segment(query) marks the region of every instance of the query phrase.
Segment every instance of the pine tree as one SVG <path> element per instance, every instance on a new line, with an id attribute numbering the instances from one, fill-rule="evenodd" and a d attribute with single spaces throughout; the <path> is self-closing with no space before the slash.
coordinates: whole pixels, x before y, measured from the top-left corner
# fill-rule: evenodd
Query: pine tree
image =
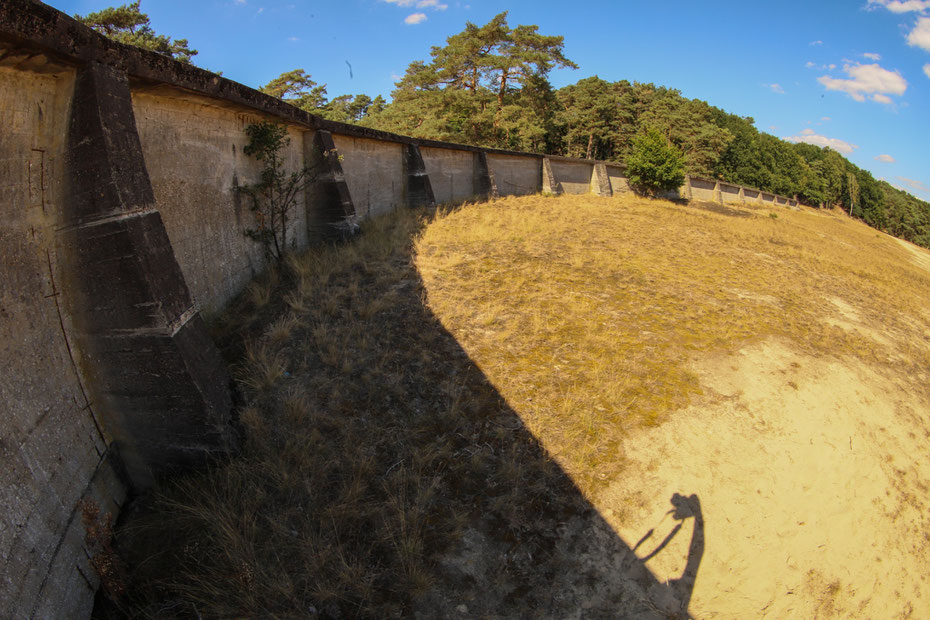
<path id="1" fill-rule="evenodd" d="M 192 64 L 191 58 L 199 52 L 189 48 L 187 39 L 172 39 L 164 35 L 157 35 L 151 27 L 149 17 L 140 10 L 140 0 L 117 7 L 110 7 L 86 16 L 74 15 L 76 20 L 118 42 L 135 46 L 165 55 L 187 64 Z"/>

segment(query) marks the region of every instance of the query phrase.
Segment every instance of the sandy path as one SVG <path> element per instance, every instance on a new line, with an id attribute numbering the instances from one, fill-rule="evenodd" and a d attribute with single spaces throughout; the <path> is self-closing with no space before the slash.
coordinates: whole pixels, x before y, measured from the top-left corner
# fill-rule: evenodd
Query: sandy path
<path id="1" fill-rule="evenodd" d="M 741 350 L 740 354 L 709 361 L 696 368 L 710 396 L 659 427 L 642 431 L 624 446 L 626 454 L 645 474 L 614 485 L 598 503 L 619 534 L 632 547 L 653 527 L 656 532 L 635 550 L 644 559 L 676 524 L 667 513 L 672 493 L 697 494 L 704 510 L 706 544 L 689 610 L 695 617 L 710 618 L 859 616 L 864 617 L 921 617 L 930 611 L 930 548 L 927 506 L 930 472 L 927 456 L 930 403 L 910 393 L 902 382 L 895 382 L 860 363 L 802 358 L 780 343 L 768 342 Z M 693 520 L 685 520 L 683 530 L 646 564 L 660 580 L 677 578 L 685 565 Z"/>

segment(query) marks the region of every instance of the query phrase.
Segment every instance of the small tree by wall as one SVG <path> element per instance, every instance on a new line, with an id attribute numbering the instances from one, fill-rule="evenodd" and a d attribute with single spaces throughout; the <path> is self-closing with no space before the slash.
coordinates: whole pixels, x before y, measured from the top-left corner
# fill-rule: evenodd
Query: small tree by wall
<path id="1" fill-rule="evenodd" d="M 248 125 L 245 130 L 250 140 L 244 150 L 244 154 L 253 156 L 264 164 L 259 181 L 249 185 L 240 186 L 236 189 L 251 199 L 250 209 L 254 215 L 255 227 L 246 229 L 245 234 L 262 245 L 268 258 L 280 262 L 288 249 L 288 223 L 299 193 L 310 179 L 311 170 L 305 167 L 295 172 L 288 173 L 285 169 L 281 152 L 290 142 L 286 126 L 265 121 Z"/>
<path id="2" fill-rule="evenodd" d="M 637 192 L 652 196 L 660 192 L 678 189 L 684 181 L 684 160 L 679 151 L 673 146 L 668 144 L 666 138 L 657 130 L 650 128 L 634 140 L 632 151 L 626 161 L 630 186 Z"/>

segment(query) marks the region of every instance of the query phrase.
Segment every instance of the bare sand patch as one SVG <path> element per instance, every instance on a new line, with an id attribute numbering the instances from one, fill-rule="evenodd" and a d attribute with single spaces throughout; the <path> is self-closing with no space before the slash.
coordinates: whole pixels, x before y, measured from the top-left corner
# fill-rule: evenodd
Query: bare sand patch
<path id="1" fill-rule="evenodd" d="M 694 367 L 708 393 L 705 398 L 658 427 L 639 430 L 624 443 L 624 453 L 639 474 L 615 482 L 598 503 L 610 523 L 660 581 L 678 578 L 686 564 L 692 523 L 687 523 L 655 556 L 647 558 L 676 525 L 667 503 L 657 500 L 678 493 L 699 497 L 705 522 L 705 546 L 689 608 L 692 616 L 709 618 L 858 616 L 863 617 L 908 617 L 930 609 L 927 491 L 930 486 L 930 466 L 926 458 L 930 403 L 859 361 L 819 359 L 798 354 L 781 342 L 771 340 L 744 348 L 736 354 L 708 359 Z"/>

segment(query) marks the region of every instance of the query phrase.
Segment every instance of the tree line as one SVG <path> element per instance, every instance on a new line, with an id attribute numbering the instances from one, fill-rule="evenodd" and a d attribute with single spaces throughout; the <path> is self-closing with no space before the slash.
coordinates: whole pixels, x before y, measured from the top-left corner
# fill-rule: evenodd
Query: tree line
<path id="1" fill-rule="evenodd" d="M 432 46 L 429 59 L 411 62 L 388 101 L 380 95 L 372 98 L 366 94 L 327 96 L 326 85 L 318 85 L 303 68 L 285 72 L 259 90 L 327 119 L 357 124 L 405 135 L 494 148 L 623 162 L 641 161 L 645 143 L 655 152 L 656 134 L 664 138 L 666 148 L 678 152 L 686 173 L 743 185 L 796 198 L 810 206 L 838 206 L 876 228 L 930 248 L 930 205 L 861 169 L 830 148 L 786 141 L 756 129 L 752 118 L 733 115 L 700 100 L 684 98 L 679 90 L 647 83 L 602 80 L 596 75 L 555 90 L 547 78 L 554 68 L 578 68 L 563 52 L 564 37 L 540 34 L 536 25 L 509 26 L 505 11 L 481 26 L 468 22 L 463 31 L 449 37 L 444 46 Z M 189 49 L 186 41 L 155 35 L 137 3 L 77 18 L 117 40 L 143 46 L 188 62 L 196 52 Z"/>

